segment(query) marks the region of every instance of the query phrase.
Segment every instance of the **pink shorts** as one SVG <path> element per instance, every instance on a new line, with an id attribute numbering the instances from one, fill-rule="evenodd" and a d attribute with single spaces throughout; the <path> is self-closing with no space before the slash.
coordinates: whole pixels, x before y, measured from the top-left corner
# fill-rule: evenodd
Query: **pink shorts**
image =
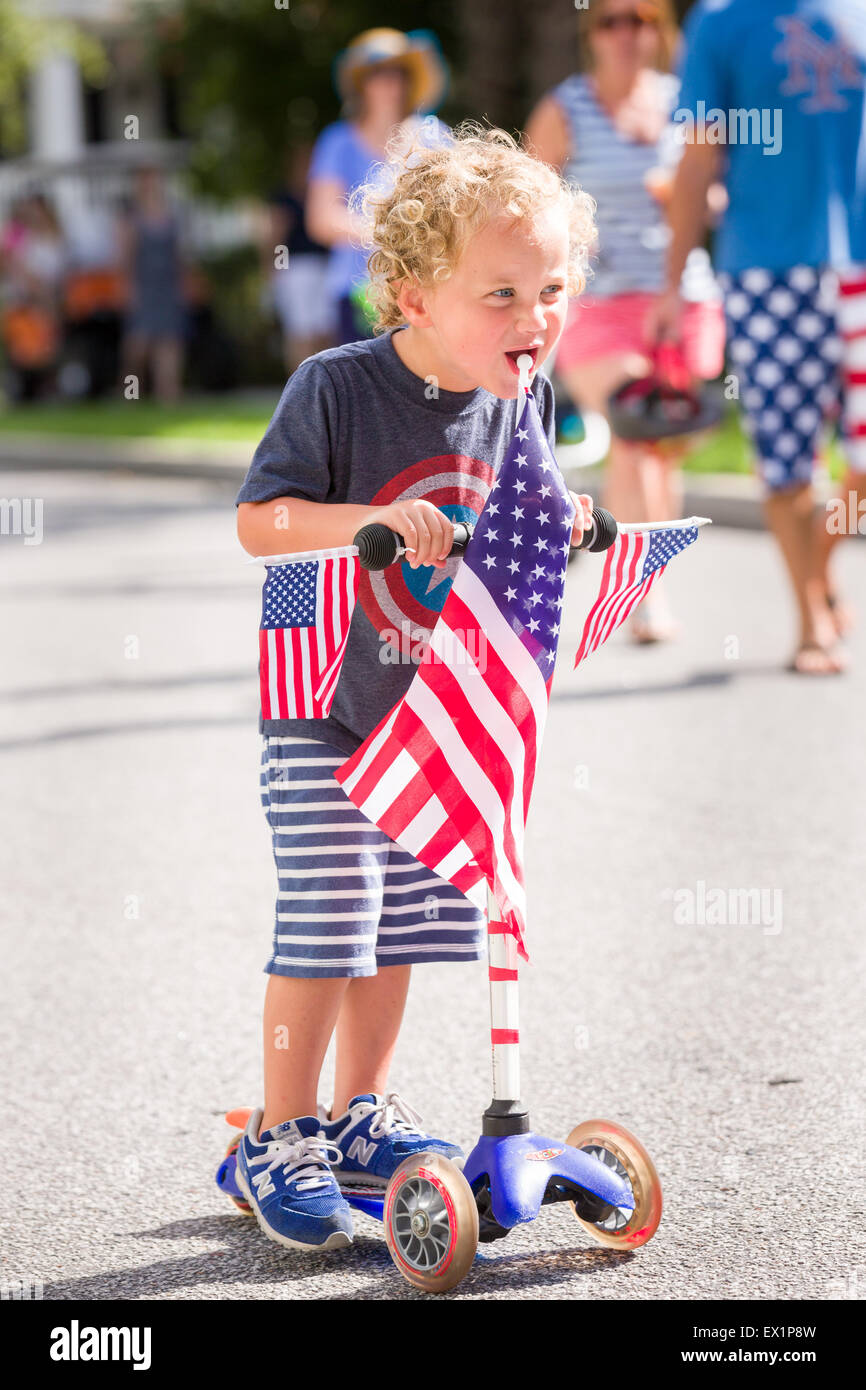
<path id="1" fill-rule="evenodd" d="M 582 296 L 571 303 L 565 327 L 558 346 L 555 364 L 560 373 L 589 361 L 631 352 L 651 354 L 652 346 L 644 336 L 643 326 L 646 315 L 658 296 L 650 292 L 631 292 L 605 297 Z M 681 322 L 681 346 L 686 363 L 694 376 L 709 380 L 719 375 L 724 365 L 725 328 L 723 301 L 685 301 Z"/>

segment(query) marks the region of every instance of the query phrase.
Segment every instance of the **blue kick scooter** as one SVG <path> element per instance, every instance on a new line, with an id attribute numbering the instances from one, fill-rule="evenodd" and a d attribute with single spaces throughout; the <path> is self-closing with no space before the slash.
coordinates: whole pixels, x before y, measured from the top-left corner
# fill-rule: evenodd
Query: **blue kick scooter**
<path id="1" fill-rule="evenodd" d="M 634 1250 L 648 1242 L 658 1228 L 662 1210 L 661 1182 L 643 1145 L 617 1122 L 586 1120 L 561 1141 L 534 1132 L 520 1095 L 517 944 L 506 928 L 492 893 L 488 890 L 488 967 L 490 994 L 493 1097 L 482 1118 L 482 1134 L 462 1166 L 435 1152 L 418 1153 L 403 1161 L 386 1185 L 340 1185 L 349 1206 L 381 1221 L 393 1263 L 410 1284 L 432 1294 L 453 1289 L 471 1268 L 479 1244 L 504 1239 L 515 1226 L 535 1221 L 542 1207 L 566 1201 L 580 1224 L 596 1242 L 618 1251 Z M 362 566 L 380 571 L 401 554 L 402 537 L 375 522 L 362 528 L 354 539 Z M 252 1211 L 236 1181 L 236 1152 L 252 1110 L 236 1108 L 225 1117 L 237 1130 L 216 1173 L 217 1186 L 244 1212 Z M 594 525 L 578 548 L 605 550 L 617 536 L 616 521 L 604 509 L 595 508 Z M 463 552 L 473 532 L 467 523 L 456 523 L 453 553 Z"/>

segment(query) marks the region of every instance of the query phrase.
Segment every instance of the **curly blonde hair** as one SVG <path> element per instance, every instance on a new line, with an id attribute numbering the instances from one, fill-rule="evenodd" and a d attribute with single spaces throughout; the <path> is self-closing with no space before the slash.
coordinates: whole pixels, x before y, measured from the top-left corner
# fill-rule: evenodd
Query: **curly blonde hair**
<path id="1" fill-rule="evenodd" d="M 374 332 L 380 333 L 406 322 L 397 300 L 403 281 L 410 279 L 425 287 L 450 277 L 468 239 L 498 213 L 531 220 L 540 210 L 559 205 L 567 214 L 569 241 L 567 292 L 573 298 L 585 288 L 589 257 L 596 243 L 595 201 L 581 189 L 564 181 L 555 169 L 530 155 L 506 130 L 464 121 L 439 145 L 424 144 L 420 131 L 399 133 L 387 146 L 387 162 L 374 170 L 368 182 L 356 189 L 348 200 L 363 245 L 374 248 L 367 261 L 370 284 L 367 296 L 377 316 Z"/>

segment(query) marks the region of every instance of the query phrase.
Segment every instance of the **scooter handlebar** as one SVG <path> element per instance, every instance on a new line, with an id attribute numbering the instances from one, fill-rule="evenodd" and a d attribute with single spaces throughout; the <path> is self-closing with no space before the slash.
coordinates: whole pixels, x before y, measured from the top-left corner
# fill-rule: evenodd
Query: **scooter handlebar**
<path id="1" fill-rule="evenodd" d="M 365 524 L 355 535 L 353 543 L 358 548 L 360 565 L 370 571 L 382 571 L 395 561 L 399 549 L 405 549 L 404 538 L 380 521 Z M 611 513 L 600 506 L 593 509 L 593 520 L 575 549 L 585 549 L 595 552 L 606 550 L 617 537 L 617 523 Z M 474 525 L 456 521 L 450 555 L 463 556 L 473 535 Z"/>

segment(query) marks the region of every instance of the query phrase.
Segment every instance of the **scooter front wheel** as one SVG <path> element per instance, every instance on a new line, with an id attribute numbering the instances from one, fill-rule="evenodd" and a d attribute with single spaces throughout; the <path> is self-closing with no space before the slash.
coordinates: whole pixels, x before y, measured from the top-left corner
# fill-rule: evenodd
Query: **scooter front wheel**
<path id="1" fill-rule="evenodd" d="M 632 1189 L 634 1209 L 613 1207 L 603 1219 L 595 1222 L 584 1219 L 578 1213 L 574 1202 L 569 1203 L 580 1223 L 598 1243 L 613 1249 L 628 1250 L 637 1248 L 651 1239 L 658 1227 L 662 1212 L 662 1192 L 659 1178 L 651 1159 L 640 1141 L 620 1124 L 604 1120 L 590 1120 L 582 1123 L 571 1132 L 566 1142 L 569 1146 L 592 1154 L 628 1181 Z"/>
<path id="2" fill-rule="evenodd" d="M 423 1152 L 409 1157 L 394 1172 L 386 1189 L 383 1214 L 384 1231 L 391 1256 L 398 1270 L 409 1283 L 429 1293 L 446 1292 L 457 1285 L 470 1268 L 476 1255 L 479 1235 L 479 1217 L 472 1190 L 460 1169 L 443 1155 L 433 1152 Z"/>

